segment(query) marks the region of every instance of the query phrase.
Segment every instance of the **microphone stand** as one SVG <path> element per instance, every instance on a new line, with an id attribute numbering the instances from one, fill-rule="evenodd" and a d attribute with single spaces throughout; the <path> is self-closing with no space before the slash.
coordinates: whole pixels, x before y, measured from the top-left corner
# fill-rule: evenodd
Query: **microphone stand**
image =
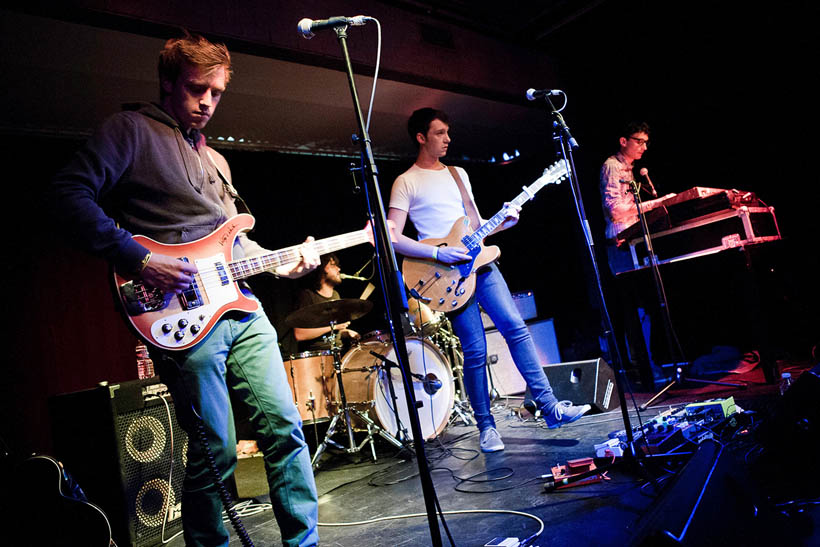
<path id="1" fill-rule="evenodd" d="M 390 398 L 393 412 L 396 423 L 396 433 L 393 435 L 403 444 L 407 439 L 407 432 L 401 420 L 398 408 L 397 399 L 393 385 L 391 368 L 399 368 L 397 363 L 389 359 L 374 351 L 370 351 L 370 354 L 382 361 L 388 387 L 388 391 Z"/>
<path id="2" fill-rule="evenodd" d="M 746 386 L 740 384 L 698 379 L 686 378 L 683 373 L 682 365 L 688 364 L 677 336 L 675 332 L 668 306 L 668 302 L 656 255 L 653 246 L 648 224 L 639 193 L 640 188 L 636 180 L 627 181 L 637 209 L 643 238 L 646 247 L 655 286 L 657 299 L 662 312 L 664 327 L 668 348 L 672 351 L 676 350 L 678 359 L 673 357 L 675 364 L 675 374 L 673 379 L 663 388 L 646 402 L 639 407 L 639 411 L 644 411 L 667 391 L 676 385 L 680 385 L 687 381 L 706 384 L 741 388 Z"/>
<path id="3" fill-rule="evenodd" d="M 610 351 L 610 359 L 616 370 L 616 383 L 627 442 L 627 449 L 624 453 L 625 459 L 631 462 L 637 461 L 639 453 L 635 451 L 633 431 L 627 407 L 624 386 L 626 382 L 626 376 L 617 343 L 602 286 L 600 273 L 596 256 L 593 238 L 590 232 L 589 223 L 585 213 L 582 196 L 572 153 L 579 145 L 572 135 L 563 118 L 550 99 L 548 94 L 544 98 L 550 108 L 553 121 L 553 138 L 560 146 L 560 152 L 568 169 L 569 175 L 568 179 L 572 192 L 580 225 L 585 238 L 590 263 L 594 273 L 597 289 L 596 294 L 598 301 L 602 324 L 605 330 L 604 334 Z"/>
<path id="4" fill-rule="evenodd" d="M 378 173 L 371 147 L 371 143 L 363 117 L 356 89 L 350 56 L 347 46 L 347 26 L 334 27 L 342 51 L 359 133 L 355 139 L 360 146 L 362 169 L 368 212 L 374 237 L 374 246 L 385 302 L 388 324 L 395 346 L 397 363 L 401 372 L 418 467 L 430 532 L 432 545 L 440 547 L 442 543 L 436 508 L 438 502 L 424 449 L 424 444 L 410 372 L 407 350 L 403 330 L 396 327 L 402 324 L 402 315 L 408 308 L 401 278 L 391 240 L 378 184 Z"/>

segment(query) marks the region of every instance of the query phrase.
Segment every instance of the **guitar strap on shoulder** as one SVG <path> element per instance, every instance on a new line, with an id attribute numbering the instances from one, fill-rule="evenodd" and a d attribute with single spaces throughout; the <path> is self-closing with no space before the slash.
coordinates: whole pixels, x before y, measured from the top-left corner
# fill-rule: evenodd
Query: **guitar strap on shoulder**
<path id="1" fill-rule="evenodd" d="M 239 212 L 251 214 L 249 208 L 243 198 L 239 195 L 234 186 L 215 160 L 211 153 L 210 149 L 206 148 L 206 155 L 211 163 L 217 171 L 221 180 L 222 180 L 223 187 L 228 194 L 234 199 L 235 203 L 238 202 L 241 206 L 243 210 Z M 237 207 L 238 211 L 239 207 Z"/>
<path id="2" fill-rule="evenodd" d="M 474 202 L 469 195 L 463 182 L 457 170 L 454 166 L 447 166 L 447 168 L 456 182 L 461 195 L 465 210 L 474 230 L 479 228 L 481 226 L 480 217 Z"/>

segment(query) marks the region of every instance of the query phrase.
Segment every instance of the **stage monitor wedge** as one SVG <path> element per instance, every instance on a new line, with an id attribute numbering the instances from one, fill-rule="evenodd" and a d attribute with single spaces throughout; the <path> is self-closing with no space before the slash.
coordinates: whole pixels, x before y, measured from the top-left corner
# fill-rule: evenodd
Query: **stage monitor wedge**
<path id="1" fill-rule="evenodd" d="M 618 408 L 620 404 L 617 389 L 615 373 L 611 366 L 601 357 L 593 360 L 577 361 L 545 365 L 543 368 L 555 395 L 560 400 L 570 400 L 576 405 L 590 404 L 596 411 L 605 412 Z M 526 397 L 532 398 L 528 389 Z"/>

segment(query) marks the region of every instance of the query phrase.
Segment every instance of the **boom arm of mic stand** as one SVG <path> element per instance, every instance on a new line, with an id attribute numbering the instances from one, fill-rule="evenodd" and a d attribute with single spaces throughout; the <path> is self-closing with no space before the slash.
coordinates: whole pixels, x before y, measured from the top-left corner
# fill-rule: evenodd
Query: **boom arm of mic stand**
<path id="1" fill-rule="evenodd" d="M 409 375 L 410 371 L 404 333 L 395 327 L 401 324 L 401 313 L 407 306 L 396 259 L 389 234 L 378 182 L 378 172 L 372 152 L 370 140 L 359 103 L 349 52 L 347 46 L 347 27 L 336 27 L 335 31 L 342 51 L 359 132 L 359 139 L 368 210 L 373 228 L 376 256 L 378 262 L 389 326 L 396 348 L 396 358 L 401 372 L 416 456 L 431 537 L 431 544 L 435 547 L 441 547 L 442 542 L 436 509 L 437 499 L 424 449 L 424 440 L 417 412 L 415 397 Z"/>

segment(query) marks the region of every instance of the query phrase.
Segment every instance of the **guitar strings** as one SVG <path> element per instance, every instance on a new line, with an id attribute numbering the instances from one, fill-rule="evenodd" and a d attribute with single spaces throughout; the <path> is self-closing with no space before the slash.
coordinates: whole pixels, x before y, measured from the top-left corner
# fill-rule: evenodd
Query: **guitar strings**
<path id="1" fill-rule="evenodd" d="M 200 268 L 197 273 L 194 285 L 206 290 L 223 284 L 223 278 L 230 282 L 234 282 L 255 274 L 270 270 L 276 267 L 301 260 L 301 249 L 304 244 L 300 244 L 267 254 L 254 256 L 225 263 L 220 262 L 223 268 L 217 266 Z M 364 231 L 358 231 L 310 243 L 312 244 L 320 256 L 338 249 L 346 248 L 368 240 Z"/>

